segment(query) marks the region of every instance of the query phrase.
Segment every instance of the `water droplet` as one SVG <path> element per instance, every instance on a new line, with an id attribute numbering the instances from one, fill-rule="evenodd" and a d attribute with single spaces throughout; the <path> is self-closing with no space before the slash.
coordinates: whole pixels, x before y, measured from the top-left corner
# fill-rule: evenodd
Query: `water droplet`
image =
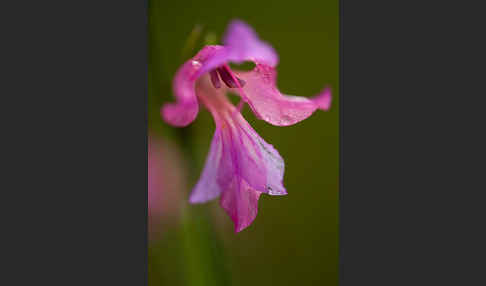
<path id="1" fill-rule="evenodd" d="M 201 62 L 200 62 L 196 60 L 192 60 L 191 64 L 195 67 L 198 68 L 202 66 Z"/>

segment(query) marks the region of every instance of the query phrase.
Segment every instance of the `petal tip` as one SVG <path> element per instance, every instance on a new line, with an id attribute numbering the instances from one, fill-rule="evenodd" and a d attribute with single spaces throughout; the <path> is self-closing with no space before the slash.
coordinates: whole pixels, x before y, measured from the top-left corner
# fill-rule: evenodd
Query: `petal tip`
<path id="1" fill-rule="evenodd" d="M 234 221 L 234 229 L 235 233 L 238 233 L 248 228 L 252 223 L 256 217 L 248 221 L 247 220 L 243 221 Z"/>
<path id="2" fill-rule="evenodd" d="M 249 226 L 236 226 L 235 224 L 235 233 L 239 233 L 240 232 Z"/>
<path id="3" fill-rule="evenodd" d="M 330 109 L 332 100 L 331 89 L 328 87 L 326 87 L 323 91 L 312 99 L 314 103 L 318 106 L 318 108 L 322 110 L 327 111 Z"/>
<path id="4" fill-rule="evenodd" d="M 282 189 L 278 190 L 269 190 L 268 194 L 272 196 L 284 196 L 288 195 L 287 191 L 285 189 Z"/>
<path id="5" fill-rule="evenodd" d="M 194 121 L 197 115 L 199 109 L 198 104 L 190 104 L 182 105 L 175 103 L 170 103 L 164 105 L 161 109 L 161 116 L 163 120 L 172 125 L 178 127 L 184 127 L 188 125 Z"/>

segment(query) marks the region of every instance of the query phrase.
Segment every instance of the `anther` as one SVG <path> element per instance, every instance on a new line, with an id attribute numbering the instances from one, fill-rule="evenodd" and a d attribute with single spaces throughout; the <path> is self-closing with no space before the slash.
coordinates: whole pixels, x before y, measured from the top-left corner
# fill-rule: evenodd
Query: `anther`
<path id="1" fill-rule="evenodd" d="M 223 66 L 216 69 L 222 81 L 230 88 L 234 88 L 243 87 L 246 83 L 244 80 L 240 79 L 234 75 L 233 74 L 233 77 L 231 72 L 227 66 Z M 239 86 L 237 85 L 235 81 L 234 79 L 235 77 L 237 81 L 238 79 Z"/>
<path id="2" fill-rule="evenodd" d="M 219 79 L 218 72 L 217 74 L 216 70 L 212 70 L 210 73 L 210 78 L 213 85 L 216 89 L 219 89 L 221 87 L 221 83 Z"/>

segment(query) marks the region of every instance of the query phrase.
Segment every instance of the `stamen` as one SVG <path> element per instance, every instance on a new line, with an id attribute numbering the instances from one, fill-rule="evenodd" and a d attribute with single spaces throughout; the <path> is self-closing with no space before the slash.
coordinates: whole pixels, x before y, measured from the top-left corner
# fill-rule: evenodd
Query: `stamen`
<path id="1" fill-rule="evenodd" d="M 242 87 L 247 83 L 243 80 L 242 80 L 235 76 L 234 75 L 232 76 L 231 72 L 227 66 L 223 66 L 216 69 L 222 81 L 230 88 L 238 88 L 238 83 L 237 85 L 234 79 L 235 78 L 238 80 L 240 88 L 241 87 Z"/>
<path id="2" fill-rule="evenodd" d="M 212 70 L 210 73 L 210 78 L 213 85 L 216 89 L 219 89 L 221 87 L 221 83 L 219 79 L 218 72 L 217 74 L 216 70 Z"/>

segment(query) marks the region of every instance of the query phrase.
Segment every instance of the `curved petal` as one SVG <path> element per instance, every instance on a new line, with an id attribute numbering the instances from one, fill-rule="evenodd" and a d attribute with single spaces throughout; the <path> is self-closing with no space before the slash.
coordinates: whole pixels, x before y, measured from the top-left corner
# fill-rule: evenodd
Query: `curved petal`
<path id="1" fill-rule="evenodd" d="M 209 70 L 207 63 L 210 59 L 221 57 L 219 56 L 224 50 L 222 46 L 205 46 L 196 56 L 184 63 L 182 67 L 176 73 L 173 84 L 174 92 L 176 99 L 176 103 L 165 104 L 161 110 L 162 117 L 169 123 L 175 126 L 186 126 L 192 122 L 197 116 L 199 109 L 198 102 L 195 91 L 195 85 L 196 81 L 201 74 L 200 71 Z"/>
<path id="2" fill-rule="evenodd" d="M 261 41 L 255 31 L 251 27 L 241 20 L 233 20 L 229 25 L 223 39 L 223 45 L 229 49 L 231 61 L 235 62 L 252 61 L 266 64 L 273 67 L 277 65 L 279 60 L 277 54 L 271 45 L 263 41 Z"/>
<path id="3" fill-rule="evenodd" d="M 284 161 L 275 148 L 263 140 L 229 101 L 225 95 L 226 90 L 222 87 L 218 89 L 212 88 L 211 80 L 209 75 L 204 75 L 196 84 L 197 96 L 212 114 L 216 125 L 216 129 L 203 173 L 191 195 L 190 202 L 204 202 L 222 194 L 221 204 L 233 220 L 237 232 L 248 226 L 256 216 L 258 199 L 261 193 L 267 193 L 271 195 L 283 195 L 287 194 L 283 185 Z"/>
<path id="4" fill-rule="evenodd" d="M 231 180 L 236 176 L 247 182 L 255 190 L 273 195 L 285 195 L 286 193 L 282 183 L 284 171 L 284 161 L 276 149 L 271 145 L 265 142 L 249 124 L 243 117 L 239 111 L 231 104 L 225 95 L 226 89 L 222 87 L 219 89 L 212 88 L 209 76 L 206 75 L 198 81 L 196 89 L 198 96 L 201 101 L 212 114 L 217 127 L 215 137 L 222 141 L 222 153 L 218 176 L 219 183 L 224 190 Z"/>
<path id="5" fill-rule="evenodd" d="M 271 145 L 265 142 L 251 127 L 243 118 L 240 114 L 235 114 L 235 119 L 229 119 L 219 123 L 212 140 L 210 151 L 206 160 L 205 167 L 199 180 L 192 192 L 189 201 L 192 203 L 202 203 L 213 199 L 220 195 L 222 191 L 231 188 L 233 180 L 243 181 L 255 190 L 273 195 L 286 195 L 287 193 L 283 185 L 284 165 L 284 161 L 276 149 Z M 214 120 L 221 120 L 218 117 Z"/>
<path id="6" fill-rule="evenodd" d="M 183 65 L 176 73 L 173 84 L 174 93 L 177 101 L 174 103 L 165 104 L 161 110 L 161 115 L 165 121 L 172 125 L 181 127 L 190 124 L 196 117 L 199 110 L 198 101 L 195 92 L 195 80 L 191 80 L 190 76 L 197 71 L 198 65 L 191 60 Z"/>
<path id="7" fill-rule="evenodd" d="M 286 126 L 295 124 L 309 117 L 316 109 L 329 110 L 331 99 L 331 94 L 329 89 L 325 89 L 319 94 L 312 98 L 285 95 L 280 93 L 276 85 L 276 73 L 275 69 L 267 65 L 257 64 L 253 70 L 248 72 L 235 72 L 239 78 L 243 79 L 247 83 L 242 88 L 243 92 L 238 90 L 241 96 L 249 105 L 257 117 L 264 120 L 273 125 L 280 126 Z"/>
<path id="8" fill-rule="evenodd" d="M 240 63 L 247 61 L 252 61 L 258 63 L 262 63 L 274 67 L 278 64 L 279 58 L 272 46 L 265 42 L 260 40 L 258 36 L 253 29 L 241 20 L 233 20 L 229 25 L 223 39 L 224 46 L 209 46 L 213 48 L 212 54 L 205 59 L 204 64 L 196 74 L 197 77 L 229 62 Z"/>

